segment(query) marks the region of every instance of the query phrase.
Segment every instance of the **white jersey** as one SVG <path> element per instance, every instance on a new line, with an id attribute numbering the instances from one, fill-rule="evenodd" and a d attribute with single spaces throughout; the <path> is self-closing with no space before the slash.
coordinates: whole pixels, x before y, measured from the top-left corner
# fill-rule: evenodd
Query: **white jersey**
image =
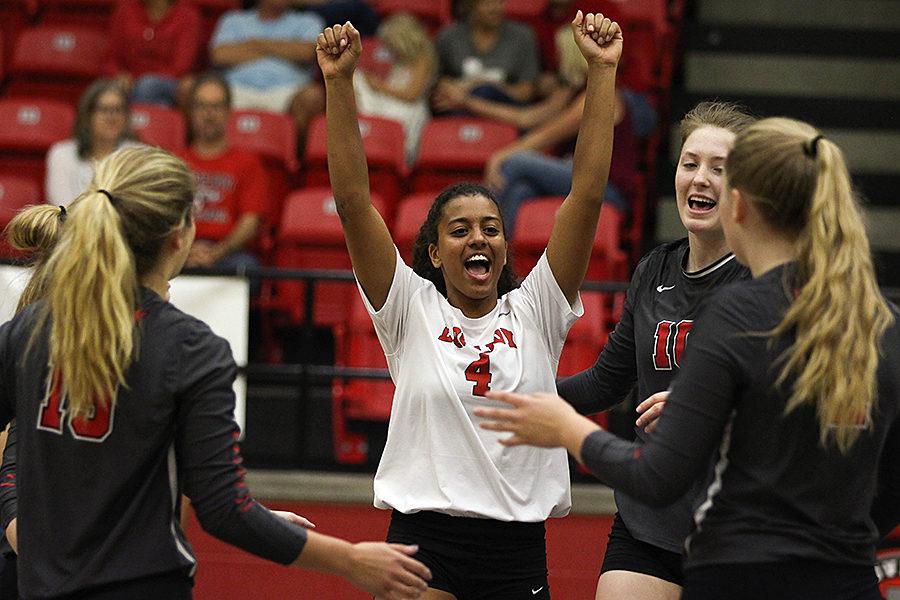
<path id="1" fill-rule="evenodd" d="M 566 515 L 571 505 L 567 454 L 564 449 L 542 449 L 526 446 L 508 448 L 497 441 L 508 434 L 481 429 L 472 411 L 478 406 L 498 406 L 483 395 L 488 389 L 526 393 L 556 391 L 555 376 L 562 347 L 569 328 L 583 312 L 580 298 L 570 306 L 552 274 L 545 254 L 520 287 L 501 297 L 494 309 L 482 318 L 468 318 L 443 297 L 431 282 L 415 274 L 398 255 L 395 273 L 385 305 L 376 312 L 360 290 L 385 353 L 395 389 L 386 446 L 375 477 L 375 507 L 409 513 L 427 510 L 458 516 L 490 518 L 505 521 L 533 522 Z"/>

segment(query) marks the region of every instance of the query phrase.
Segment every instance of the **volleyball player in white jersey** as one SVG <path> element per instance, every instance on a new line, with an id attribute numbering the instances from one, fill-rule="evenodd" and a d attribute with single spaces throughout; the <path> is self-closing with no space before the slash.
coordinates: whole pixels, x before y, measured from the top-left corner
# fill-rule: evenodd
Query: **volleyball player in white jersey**
<path id="1" fill-rule="evenodd" d="M 578 291 L 587 268 L 612 152 L 615 72 L 623 45 L 620 27 L 599 15 L 578 13 L 572 24 L 573 34 L 589 65 L 586 105 L 574 157 L 572 190 L 560 209 L 545 254 L 518 289 L 507 265 L 507 236 L 499 208 L 487 188 L 470 184 L 454 186 L 439 194 L 417 238 L 412 269 L 401 260 L 383 220 L 370 202 L 366 162 L 356 121 L 352 76 L 362 50 L 358 33 L 349 23 L 328 28 L 318 37 L 317 54 L 327 91 L 328 164 L 333 190 L 357 280 L 383 346 L 396 388 L 386 446 L 375 480 L 375 505 L 394 510 L 388 540 L 414 540 L 420 550 L 416 556 L 433 571 L 426 599 L 549 599 L 543 520 L 566 514 L 571 504 L 566 454 L 558 450 L 504 448 L 495 434 L 478 428 L 471 417 L 476 406 L 496 405 L 484 396 L 491 389 L 530 391 L 553 389 L 559 355 L 569 327 L 582 312 Z"/>

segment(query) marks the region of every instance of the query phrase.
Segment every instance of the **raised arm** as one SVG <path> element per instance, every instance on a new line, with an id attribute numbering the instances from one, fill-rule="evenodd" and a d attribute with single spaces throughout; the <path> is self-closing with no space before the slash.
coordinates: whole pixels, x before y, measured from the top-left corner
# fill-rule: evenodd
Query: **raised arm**
<path id="1" fill-rule="evenodd" d="M 318 36 L 316 50 L 318 62 L 324 77 L 326 93 L 327 153 L 329 174 L 338 213 L 342 223 L 348 249 L 356 277 L 373 307 L 377 310 L 384 305 L 392 282 L 396 261 L 396 254 L 390 234 L 381 216 L 371 203 L 366 160 L 359 131 L 352 78 L 362 51 L 359 32 L 348 22 L 327 28 Z"/>
<path id="2" fill-rule="evenodd" d="M 573 178 L 571 191 L 558 212 L 547 249 L 548 262 L 559 286 L 570 303 L 574 302 L 586 272 L 599 217 L 602 194 L 607 182 L 612 154 L 615 96 L 615 81 L 616 69 L 622 50 L 622 34 L 618 24 L 598 14 L 583 15 L 579 10 L 571 25 L 577 43 L 589 66 L 584 108 L 573 160 Z"/>

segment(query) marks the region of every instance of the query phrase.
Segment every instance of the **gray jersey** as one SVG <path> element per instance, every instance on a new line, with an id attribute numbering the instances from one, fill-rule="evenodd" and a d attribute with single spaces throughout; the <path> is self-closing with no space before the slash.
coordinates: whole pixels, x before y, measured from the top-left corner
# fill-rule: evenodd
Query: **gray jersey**
<path id="1" fill-rule="evenodd" d="M 232 388 L 236 369 L 228 344 L 202 323 L 145 289 L 136 315 L 139 331 L 139 349 L 112 406 L 98 407 L 91 419 L 70 419 L 58 381 L 48 381 L 46 333 L 37 337 L 31 352 L 26 352 L 40 305 L 33 305 L 0 328 L 0 426 L 16 418 L 4 458 L 0 496 L 4 529 L 13 517 L 18 517 L 19 589 L 24 598 L 47 598 L 174 571 L 192 574 L 197 561 L 179 523 L 181 494 L 187 494 L 204 529 L 223 540 L 270 560 L 289 564 L 300 554 L 306 539 L 305 531 L 272 514 L 251 497 L 243 479 Z"/>

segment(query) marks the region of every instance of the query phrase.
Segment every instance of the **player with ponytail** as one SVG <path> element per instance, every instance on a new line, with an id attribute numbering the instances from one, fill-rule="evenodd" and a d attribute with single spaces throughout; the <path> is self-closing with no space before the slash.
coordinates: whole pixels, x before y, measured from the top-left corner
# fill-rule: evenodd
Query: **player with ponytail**
<path id="1" fill-rule="evenodd" d="M 514 408 L 479 411 L 488 429 L 514 433 L 502 443 L 565 447 L 605 483 L 651 503 L 665 504 L 685 492 L 694 478 L 709 472 L 707 491 L 694 514 L 694 530 L 686 542 L 683 600 L 805 599 L 880 600 L 873 563 L 876 543 L 900 522 L 900 334 L 897 307 L 887 302 L 877 287 L 866 235 L 841 149 L 808 124 L 783 118 L 761 120 L 739 134 L 725 164 L 726 184 L 718 203 L 726 239 L 739 261 L 749 267 L 754 279 L 728 285 L 711 300 L 691 332 L 691 340 L 657 428 L 640 448 L 599 429 L 555 395 L 497 394 Z"/>
<path id="2" fill-rule="evenodd" d="M 193 240 L 193 177 L 182 161 L 157 148 L 139 147 L 118 150 L 99 164 L 90 187 L 67 208 L 63 231 L 46 234 L 59 239 L 35 276 L 33 301 L 0 329 L 0 426 L 15 418 L 4 456 L 0 494 L 3 528 L 19 556 L 19 592 L 25 597 L 157 598 L 190 599 L 196 560 L 179 522 L 182 491 L 189 497 L 202 527 L 221 539 L 271 561 L 342 575 L 355 585 L 384 599 L 418 598 L 426 588 L 427 568 L 410 557 L 415 547 L 377 543 L 351 543 L 305 530 L 313 525 L 293 513 L 273 513 L 255 501 L 243 480 L 232 387 L 236 369 L 228 344 L 205 325 L 168 304 L 168 281 L 181 270 Z M 31 208 L 20 219 L 54 216 Z M 44 230 L 33 221 L 32 234 Z"/>

